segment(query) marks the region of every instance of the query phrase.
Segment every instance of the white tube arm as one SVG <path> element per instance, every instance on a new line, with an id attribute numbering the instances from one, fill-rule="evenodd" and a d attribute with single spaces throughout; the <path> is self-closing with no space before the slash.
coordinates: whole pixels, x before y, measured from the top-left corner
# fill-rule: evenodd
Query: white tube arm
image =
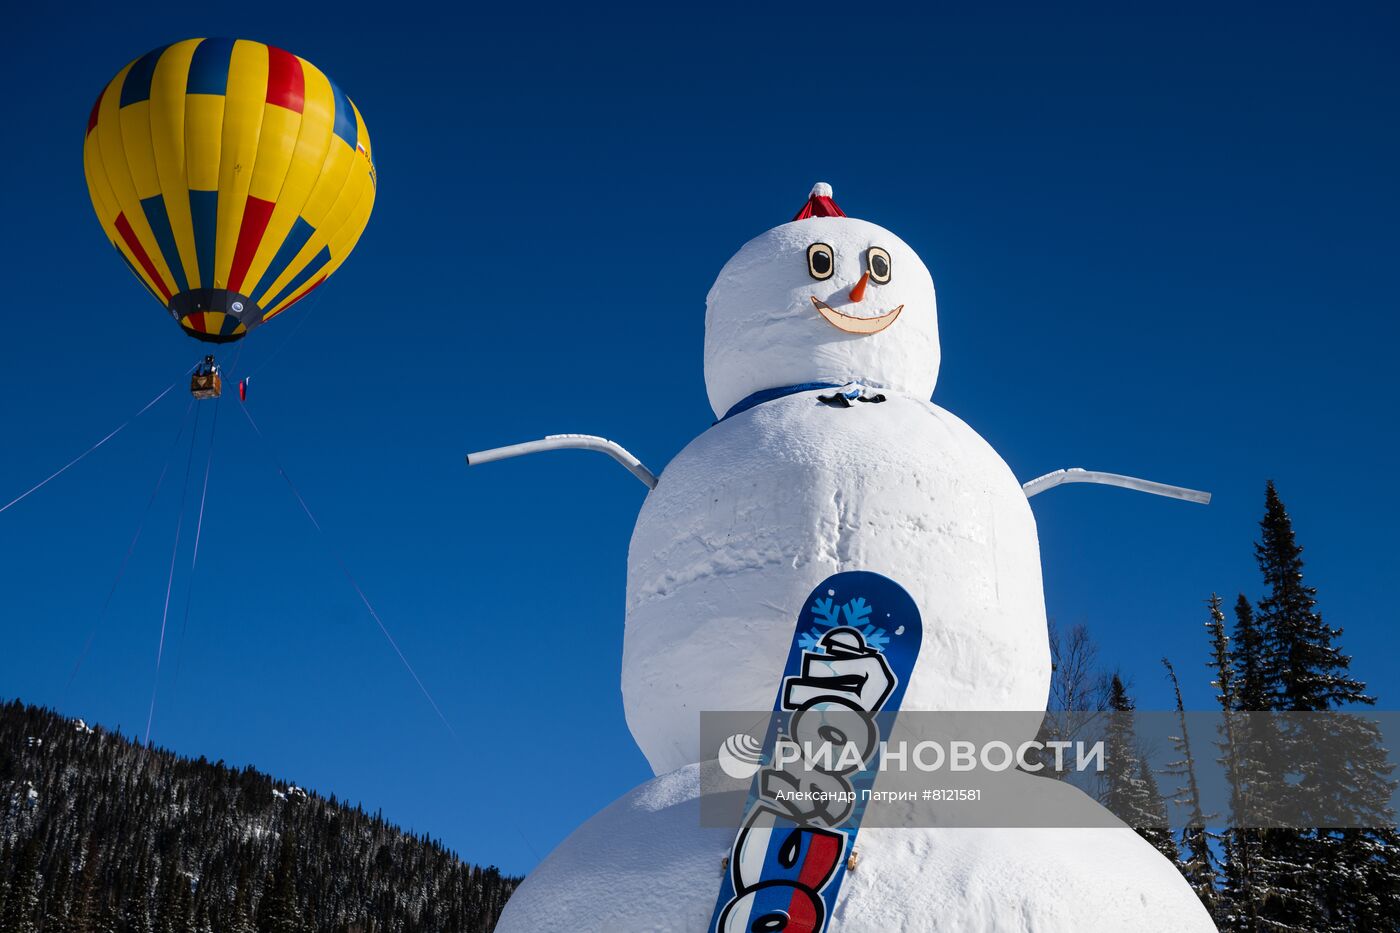
<path id="1" fill-rule="evenodd" d="M 1059 485 L 1067 483 L 1092 483 L 1116 486 L 1152 494 L 1204 504 L 1209 504 L 1212 495 L 1207 492 L 1169 485 L 1118 474 L 1085 470 L 1081 468 L 1070 468 L 1055 471 L 1036 478 L 1024 484 L 1022 488 L 1028 498 Z"/>
<path id="2" fill-rule="evenodd" d="M 619 444 L 598 436 L 579 434 L 559 434 L 532 441 L 471 453 L 466 456 L 468 467 L 544 451 L 563 449 L 578 449 L 595 451 L 607 454 L 626 468 L 650 489 L 655 489 L 659 479 L 634 456 Z"/>

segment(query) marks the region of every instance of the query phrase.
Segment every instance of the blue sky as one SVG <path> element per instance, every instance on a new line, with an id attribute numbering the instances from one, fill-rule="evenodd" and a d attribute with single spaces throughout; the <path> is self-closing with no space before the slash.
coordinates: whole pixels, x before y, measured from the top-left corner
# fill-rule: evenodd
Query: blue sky
<path id="1" fill-rule="evenodd" d="M 1251 547 L 1269 476 L 1290 505 L 1323 610 L 1386 708 L 1400 702 L 1394 591 L 1396 273 L 1400 86 L 1395 9 L 1176 8 L 1169 18 L 1103 7 L 897 10 L 851 6 L 648 8 L 601 18 L 584 6 L 476 12 L 248 3 L 212 10 L 193 4 L 15 10 L 3 63 L 5 340 L 0 340 L 0 500 L 7 501 L 120 422 L 203 354 L 144 293 L 103 240 L 82 182 L 81 133 L 93 97 L 123 63 L 155 45 L 194 35 L 242 35 L 286 47 L 318 64 L 357 101 L 373 137 L 380 184 L 375 214 L 353 257 L 318 294 L 246 342 L 237 368 L 257 372 L 249 410 L 462 739 L 455 743 L 404 672 L 238 412 L 225 400 L 187 630 L 180 640 L 193 512 L 187 513 L 154 738 L 179 752 L 245 764 L 354 801 L 447 842 L 467 858 L 523 872 L 586 817 L 650 774 L 626 730 L 618 691 L 626 547 L 643 487 L 600 456 L 557 454 L 465 471 L 465 451 L 570 430 L 613 436 L 657 470 L 711 422 L 700 369 L 704 293 L 723 262 L 748 238 L 791 217 L 814 180 L 830 181 L 844 210 L 892 229 L 923 255 L 938 284 L 944 362 L 935 399 L 982 432 L 1022 479 L 1074 464 L 1211 489 L 1208 509 L 1089 486 L 1037 497 L 1049 612 L 1063 624 L 1085 623 L 1149 708 L 1169 701 L 1157 659 L 1171 656 L 1194 706 L 1207 704 L 1203 599 L 1258 590 Z M 0 519 L 0 691 L 138 734 L 144 729 L 183 467 L 182 446 L 107 614 L 98 616 L 186 405 L 175 392 L 105 448 Z M 552 765 L 562 753 L 583 762 L 560 789 Z M 93 626 L 93 645 L 71 687 L 67 679 Z"/>

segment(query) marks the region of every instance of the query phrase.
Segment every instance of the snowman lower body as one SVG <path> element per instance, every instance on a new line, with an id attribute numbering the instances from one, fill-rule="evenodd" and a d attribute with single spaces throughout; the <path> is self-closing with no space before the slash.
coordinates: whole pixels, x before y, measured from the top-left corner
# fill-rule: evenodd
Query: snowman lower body
<path id="1" fill-rule="evenodd" d="M 834 933 L 968 933 L 1018 931 L 1041 933 L 1192 933 L 1217 929 L 1177 869 L 1129 827 L 1095 828 L 866 828 L 858 834 L 858 866 L 846 874 L 828 929 Z M 641 785 L 590 819 L 544 860 L 513 895 L 496 929 L 498 933 L 538 933 L 549 929 L 602 933 L 701 933 L 709 929 L 734 830 L 702 827 L 700 810 L 701 768 L 709 764 L 686 766 Z M 1047 778 L 1024 776 L 1025 786 L 1046 794 L 1048 806 L 1097 806 L 1075 789 Z"/>

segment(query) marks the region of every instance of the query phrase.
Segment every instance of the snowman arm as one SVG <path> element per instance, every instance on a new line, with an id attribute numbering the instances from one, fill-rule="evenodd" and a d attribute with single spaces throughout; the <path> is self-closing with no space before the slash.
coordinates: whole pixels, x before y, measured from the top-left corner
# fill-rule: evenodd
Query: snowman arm
<path id="1" fill-rule="evenodd" d="M 1036 478 L 1023 484 L 1022 488 L 1028 499 L 1046 490 L 1065 483 L 1092 483 L 1116 486 L 1162 496 L 1205 504 L 1210 503 L 1211 493 L 1169 485 L 1118 474 L 1085 470 L 1081 468 L 1070 468 L 1055 471 Z"/>
<path id="2" fill-rule="evenodd" d="M 560 434 L 548 436 L 542 439 L 471 453 L 466 456 L 468 466 L 491 462 L 544 451 L 562 449 L 578 449 L 595 451 L 607 454 L 627 469 L 650 489 L 655 489 L 659 479 L 634 456 L 619 444 L 598 436 L 579 434 Z"/>

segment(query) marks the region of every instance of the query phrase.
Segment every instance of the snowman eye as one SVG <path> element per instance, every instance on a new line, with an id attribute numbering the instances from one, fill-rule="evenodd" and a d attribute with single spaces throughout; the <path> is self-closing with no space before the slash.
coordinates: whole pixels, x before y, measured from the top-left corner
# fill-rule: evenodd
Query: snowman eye
<path id="1" fill-rule="evenodd" d="M 887 284 L 891 279 L 892 271 L 891 260 L 887 251 L 878 247 L 871 247 L 868 252 L 868 263 L 871 279 L 878 284 Z"/>
<path id="2" fill-rule="evenodd" d="M 834 251 L 829 245 L 822 243 L 814 243 L 807 249 L 807 261 L 809 273 L 814 279 L 823 280 L 832 276 L 834 269 Z"/>

